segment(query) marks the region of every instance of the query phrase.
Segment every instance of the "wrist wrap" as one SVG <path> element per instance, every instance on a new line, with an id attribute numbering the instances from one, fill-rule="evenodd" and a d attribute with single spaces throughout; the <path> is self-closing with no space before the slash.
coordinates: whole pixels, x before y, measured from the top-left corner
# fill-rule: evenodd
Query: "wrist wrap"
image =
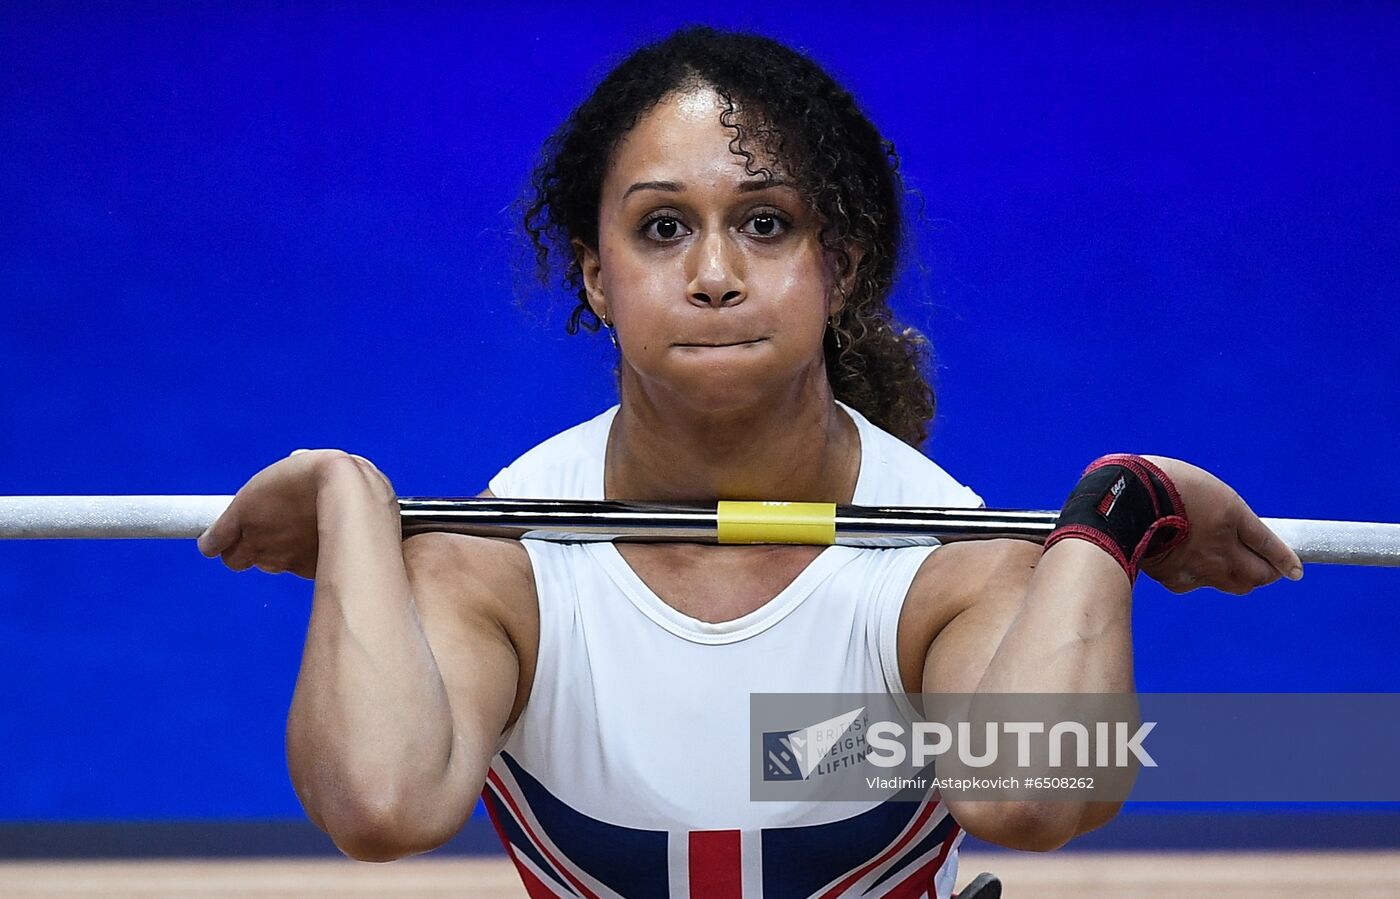
<path id="1" fill-rule="evenodd" d="M 1184 506 L 1175 487 L 1165 473 L 1148 461 L 1136 455 L 1110 455 L 1098 459 L 1087 468 L 1062 509 L 1055 528 L 1045 542 L 1046 550 L 1062 539 L 1075 538 L 1088 540 L 1112 555 L 1124 569 L 1131 583 L 1135 579 L 1141 559 L 1164 553 L 1186 539 L 1189 532 Z"/>

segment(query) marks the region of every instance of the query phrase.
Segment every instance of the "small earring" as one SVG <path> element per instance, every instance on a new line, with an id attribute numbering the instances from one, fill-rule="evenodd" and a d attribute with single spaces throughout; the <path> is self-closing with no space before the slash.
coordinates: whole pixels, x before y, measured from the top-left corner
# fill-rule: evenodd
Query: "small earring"
<path id="1" fill-rule="evenodd" d="M 842 346 L 840 337 L 840 333 L 836 326 L 837 317 L 835 315 L 827 321 L 832 330 L 836 349 L 840 350 Z"/>
<path id="2" fill-rule="evenodd" d="M 602 320 L 604 325 L 608 331 L 609 337 L 614 348 L 619 348 L 614 325 L 604 316 Z"/>

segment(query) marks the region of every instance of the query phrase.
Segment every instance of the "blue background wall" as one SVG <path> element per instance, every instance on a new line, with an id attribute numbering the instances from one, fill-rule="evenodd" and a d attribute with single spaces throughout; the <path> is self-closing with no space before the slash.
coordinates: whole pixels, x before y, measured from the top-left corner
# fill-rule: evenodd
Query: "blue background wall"
<path id="1" fill-rule="evenodd" d="M 1400 16 L 1392 5 L 1242 4 L 1111 11 L 1012 3 L 858 15 L 850 6 L 789 5 L 739 17 L 721 8 L 538 6 L 523 11 L 142 4 L 136 9 L 8 3 L 0 12 L 0 494 L 233 492 L 252 472 L 300 446 L 342 446 L 375 459 L 403 495 L 470 494 L 525 448 L 615 402 L 606 337 L 563 334 L 566 303 L 534 290 L 528 314 L 511 303 L 524 284 L 512 212 L 539 144 L 619 53 L 688 20 L 754 27 L 807 48 L 848 84 L 898 147 L 924 213 L 917 232 L 922 267 L 905 280 L 897 307 L 937 345 L 942 409 L 928 452 L 997 507 L 1056 507 L 1086 461 L 1119 448 L 1176 455 L 1219 472 L 1265 515 L 1399 520 L 1400 336 Z M 235 574 L 201 558 L 191 543 L 0 544 L 0 821 L 299 817 L 282 758 L 282 730 L 308 613 L 310 584 L 285 576 Z M 1180 599 L 1144 583 L 1135 613 L 1142 690 L 1399 691 L 1400 571 L 1314 568 L 1301 581 L 1239 599 L 1204 590 Z"/>

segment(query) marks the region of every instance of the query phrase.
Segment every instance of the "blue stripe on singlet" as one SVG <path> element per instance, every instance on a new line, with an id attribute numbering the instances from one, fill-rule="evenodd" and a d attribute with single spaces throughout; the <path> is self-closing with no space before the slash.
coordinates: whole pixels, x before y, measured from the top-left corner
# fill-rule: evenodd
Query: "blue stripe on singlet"
<path id="1" fill-rule="evenodd" d="M 911 849 L 872 884 L 871 890 L 895 876 L 905 872 L 915 861 L 935 847 L 941 846 L 956 825 L 951 815 L 946 815 L 927 836 Z"/>
<path id="2" fill-rule="evenodd" d="M 606 823 L 579 812 L 556 797 L 506 753 L 500 753 L 536 820 L 557 849 L 573 864 L 622 896 L 633 897 L 667 896 L 669 892 L 668 848 L 669 837 L 666 831 L 650 831 Z"/>
<path id="3" fill-rule="evenodd" d="M 922 803 L 891 800 L 853 817 L 820 825 L 766 829 L 762 830 L 763 890 L 764 899 L 806 899 L 828 884 L 869 861 L 891 845 L 922 807 Z"/>
<path id="4" fill-rule="evenodd" d="M 500 827 L 505 838 L 512 847 L 534 863 L 537 869 L 549 877 L 563 890 L 571 895 L 578 895 L 539 851 L 510 810 L 509 806 L 499 795 L 494 787 L 488 784 L 483 796 L 489 810 Z"/>

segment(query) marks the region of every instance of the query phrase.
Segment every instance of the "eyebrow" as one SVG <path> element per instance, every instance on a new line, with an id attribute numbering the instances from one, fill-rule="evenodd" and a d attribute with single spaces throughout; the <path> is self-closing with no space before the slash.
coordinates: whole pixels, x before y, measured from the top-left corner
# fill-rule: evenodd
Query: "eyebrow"
<path id="1" fill-rule="evenodd" d="M 638 191 L 647 190 L 655 190 L 673 193 L 682 192 L 685 188 L 684 183 L 672 181 L 645 181 L 633 183 L 624 193 L 623 199 Z M 769 179 L 758 179 L 741 182 L 738 186 L 739 193 L 749 193 L 771 188 L 787 186 L 787 182 L 777 177 Z"/>

